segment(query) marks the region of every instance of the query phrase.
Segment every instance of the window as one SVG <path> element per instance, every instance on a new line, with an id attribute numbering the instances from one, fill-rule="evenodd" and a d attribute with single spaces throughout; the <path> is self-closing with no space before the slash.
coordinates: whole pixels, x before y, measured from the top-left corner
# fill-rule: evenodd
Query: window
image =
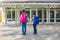
<path id="1" fill-rule="evenodd" d="M 8 8 L 7 9 L 7 21 L 15 21 L 15 10 L 11 8 L 12 9 Z"/>

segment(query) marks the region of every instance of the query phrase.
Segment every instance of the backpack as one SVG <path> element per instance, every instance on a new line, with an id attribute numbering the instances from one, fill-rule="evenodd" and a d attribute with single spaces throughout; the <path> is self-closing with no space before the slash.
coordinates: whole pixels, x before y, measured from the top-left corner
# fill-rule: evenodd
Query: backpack
<path id="1" fill-rule="evenodd" d="M 39 24 L 39 17 L 38 16 L 34 16 L 34 24 Z"/>
<path id="2" fill-rule="evenodd" d="M 27 21 L 27 16 L 25 12 L 23 12 L 20 17 L 20 22 L 22 23 L 26 23 Z"/>

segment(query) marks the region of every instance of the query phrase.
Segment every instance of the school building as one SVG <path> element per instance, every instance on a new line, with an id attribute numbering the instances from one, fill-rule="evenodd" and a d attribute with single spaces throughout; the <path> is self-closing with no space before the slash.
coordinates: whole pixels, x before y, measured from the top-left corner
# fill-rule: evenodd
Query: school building
<path id="1" fill-rule="evenodd" d="M 28 24 L 32 24 L 31 20 L 32 16 L 32 12 L 35 11 L 37 16 L 39 16 L 40 20 L 40 24 L 57 24 L 55 23 L 60 24 L 60 0 L 0 0 L 0 25 L 3 25 L 8 24 L 6 25 L 11 24 L 21 24 L 19 22 L 19 18 L 23 8 L 24 9 L 25 9 L 29 19 Z"/>

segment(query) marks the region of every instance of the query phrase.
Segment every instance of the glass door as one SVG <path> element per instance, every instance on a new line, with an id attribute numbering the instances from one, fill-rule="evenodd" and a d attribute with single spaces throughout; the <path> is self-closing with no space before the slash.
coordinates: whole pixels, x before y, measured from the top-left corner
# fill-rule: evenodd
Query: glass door
<path id="1" fill-rule="evenodd" d="M 54 9 L 50 9 L 50 22 L 54 22 Z"/>
<path id="2" fill-rule="evenodd" d="M 6 10 L 7 14 L 7 24 L 15 24 L 15 10 L 13 9 L 9 8 Z"/>
<path id="3" fill-rule="evenodd" d="M 46 24 L 47 20 L 47 11 L 48 10 L 44 9 L 44 21 Z"/>
<path id="4" fill-rule="evenodd" d="M 40 18 L 40 22 L 41 24 L 43 20 L 44 22 L 45 24 L 47 21 L 47 13 L 46 9 L 42 10 L 42 9 L 43 8 L 39 8 L 38 11 L 38 17 Z M 42 12 L 43 10 L 44 14 L 42 14 Z M 45 19 L 42 20 L 43 17 Z"/>

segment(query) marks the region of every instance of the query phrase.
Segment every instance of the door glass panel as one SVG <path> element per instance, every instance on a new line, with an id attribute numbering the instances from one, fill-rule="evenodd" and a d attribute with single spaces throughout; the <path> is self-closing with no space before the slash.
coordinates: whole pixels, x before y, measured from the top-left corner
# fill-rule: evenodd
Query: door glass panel
<path id="1" fill-rule="evenodd" d="M 38 17 L 40 18 L 40 22 L 42 22 L 42 10 L 40 9 L 38 9 Z"/>
<path id="2" fill-rule="evenodd" d="M 19 12 L 21 16 L 22 10 L 19 11 Z"/>
<path id="3" fill-rule="evenodd" d="M 28 17 L 30 20 L 30 11 L 26 11 Z"/>
<path id="4" fill-rule="evenodd" d="M 11 11 L 7 11 L 7 21 L 11 21 Z"/>
<path id="5" fill-rule="evenodd" d="M 47 16 L 46 14 L 46 10 L 44 10 L 44 22 L 48 21 L 46 20 Z"/>
<path id="6" fill-rule="evenodd" d="M 60 22 L 60 10 L 57 10 L 56 13 L 56 22 Z"/>
<path id="7" fill-rule="evenodd" d="M 54 10 L 50 10 L 50 22 L 54 22 Z"/>
<path id="8" fill-rule="evenodd" d="M 26 11 L 28 18 L 28 24 L 30 21 L 30 10 L 26 10 Z"/>
<path id="9" fill-rule="evenodd" d="M 31 13 L 32 18 L 33 16 L 34 11 L 36 14 L 36 9 L 33 9 Z"/>
<path id="10" fill-rule="evenodd" d="M 12 21 L 15 21 L 15 11 L 12 11 Z"/>

